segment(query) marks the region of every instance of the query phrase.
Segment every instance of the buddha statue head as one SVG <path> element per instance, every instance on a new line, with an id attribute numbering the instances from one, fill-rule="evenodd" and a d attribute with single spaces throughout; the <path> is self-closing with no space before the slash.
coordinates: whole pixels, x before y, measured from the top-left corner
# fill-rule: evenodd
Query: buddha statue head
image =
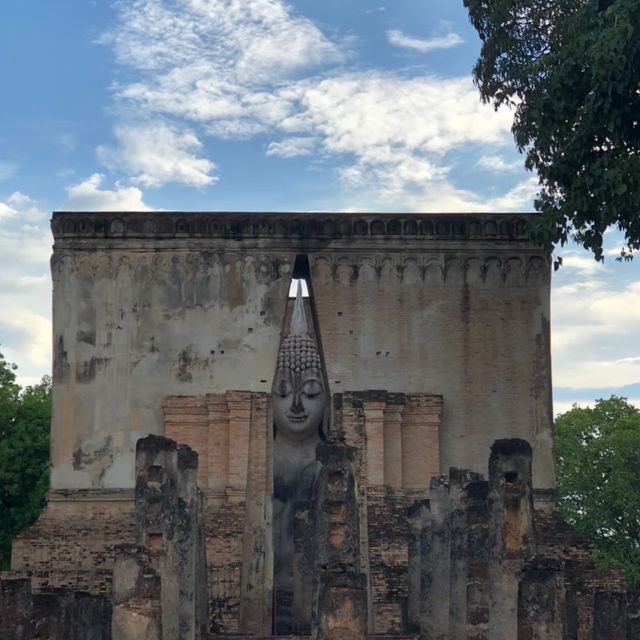
<path id="1" fill-rule="evenodd" d="M 301 285 L 299 281 L 297 294 L 288 335 L 281 342 L 272 392 L 272 404 L 276 435 L 281 434 L 289 441 L 302 442 L 314 439 L 322 433 L 328 398 L 320 356 L 314 339 L 308 332 L 304 309 Z"/>

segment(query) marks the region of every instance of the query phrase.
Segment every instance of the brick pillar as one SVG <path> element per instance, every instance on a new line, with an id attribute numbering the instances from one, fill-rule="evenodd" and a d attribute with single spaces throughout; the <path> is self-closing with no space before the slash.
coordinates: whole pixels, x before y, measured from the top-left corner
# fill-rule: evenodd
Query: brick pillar
<path id="1" fill-rule="evenodd" d="M 364 399 L 363 406 L 365 419 L 366 431 L 367 486 L 379 486 L 384 484 L 384 460 L 385 456 L 384 443 L 384 415 L 386 403 L 383 396 L 375 400 Z M 386 397 L 386 394 L 379 394 Z"/>
<path id="2" fill-rule="evenodd" d="M 517 640 L 563 640 L 567 638 L 566 619 L 565 592 L 561 561 L 555 558 L 534 558 L 524 566 L 518 592 L 518 631 Z"/>
<path id="3" fill-rule="evenodd" d="M 208 488 L 219 494 L 223 493 L 229 483 L 229 414 L 225 394 L 209 394 L 207 398 L 207 403 L 209 430 L 208 475 Z"/>
<path id="4" fill-rule="evenodd" d="M 198 485 L 202 488 L 206 488 L 208 483 L 208 457 L 210 448 L 209 439 L 209 419 L 206 398 L 202 396 L 170 396 L 165 399 L 163 403 L 165 426 L 165 436 L 178 442 L 187 443 L 199 454 Z"/>
<path id="5" fill-rule="evenodd" d="M 186 445 L 178 445 L 173 441 L 163 437 L 151 435 L 137 441 L 136 453 L 135 519 L 137 543 L 147 549 L 151 566 L 160 578 L 162 635 L 164 640 L 200 640 L 206 630 L 206 609 L 207 595 L 205 574 L 202 570 L 203 554 L 201 547 L 203 542 L 202 497 L 197 487 L 198 454 Z"/>
<path id="6" fill-rule="evenodd" d="M 623 592 L 611 592 L 599 591 L 595 593 L 594 606 L 594 617 L 593 640 L 628 640 L 627 629 L 627 609 L 626 594 Z"/>
<path id="7" fill-rule="evenodd" d="M 466 528 L 467 567 L 467 580 L 466 637 L 470 640 L 489 640 L 488 630 L 489 616 L 489 595 L 490 591 L 489 576 L 489 550 L 488 545 L 489 527 L 488 482 L 484 481 L 470 482 L 467 488 Z"/>
<path id="8" fill-rule="evenodd" d="M 404 396 L 401 401 L 397 400 L 394 403 L 391 393 L 384 410 L 383 442 L 384 452 L 384 484 L 391 487 L 398 489 L 402 488 L 402 433 L 401 428 L 403 416 L 404 404 Z"/>
<path id="9" fill-rule="evenodd" d="M 450 511 L 450 503 L 448 491 L 448 480 L 444 475 L 432 478 L 430 489 L 431 526 L 426 528 L 423 534 L 421 552 L 422 571 L 421 580 L 421 607 L 420 618 L 421 638 L 448 638 L 449 628 L 449 614 L 450 546 L 451 542 L 449 521 Z"/>
<path id="10" fill-rule="evenodd" d="M 524 440 L 510 439 L 493 442 L 489 463 L 489 496 L 490 512 L 489 533 L 491 598 L 490 605 L 489 637 L 493 640 L 512 640 L 517 637 L 518 627 L 517 605 L 518 593 L 518 576 L 533 544 L 533 528 L 532 519 L 533 507 L 532 478 L 532 453 L 530 445 Z"/>
<path id="11" fill-rule="evenodd" d="M 449 489 L 450 511 L 449 517 L 450 537 L 449 615 L 449 640 L 466 640 L 467 612 L 468 566 L 467 562 L 468 546 L 467 536 L 468 528 L 467 522 L 468 496 L 467 490 L 470 483 L 481 481 L 481 475 L 470 471 L 451 468 L 449 475 Z"/>
<path id="12" fill-rule="evenodd" d="M 430 479 L 440 473 L 439 448 L 439 428 L 442 399 L 436 396 L 408 395 L 403 417 L 401 440 L 402 454 L 402 484 L 404 489 L 425 490 L 429 485 Z"/>
<path id="13" fill-rule="evenodd" d="M 272 457 L 272 421 L 270 397 L 265 393 L 251 395 L 249 447 L 249 472 L 246 489 L 246 503 L 243 542 L 243 559 L 241 579 L 239 622 L 239 629 L 241 633 L 259 636 L 271 635 L 272 625 L 273 562 L 272 502 L 273 486 Z"/>
<path id="14" fill-rule="evenodd" d="M 410 633 L 419 630 L 420 624 L 422 569 L 422 553 L 423 547 L 422 540 L 431 517 L 428 500 L 416 500 L 409 509 L 408 516 L 410 527 L 408 546 L 408 598 L 407 613 Z"/>
<path id="15" fill-rule="evenodd" d="M 366 575 L 360 571 L 359 542 L 359 521 L 354 468 L 356 450 L 341 443 L 321 443 L 316 451 L 321 467 L 317 483 L 316 532 L 316 545 L 319 560 L 320 584 L 312 622 L 312 637 L 316 640 L 365 640 L 367 633 L 367 586 Z"/>
<path id="16" fill-rule="evenodd" d="M 141 638 L 148 640 L 163 640 L 162 627 L 161 584 L 160 576 L 153 568 L 148 549 L 144 546 L 132 544 L 120 544 L 115 547 L 115 559 L 112 592 L 113 613 L 112 622 L 112 640 L 134 640 Z"/>
<path id="17" fill-rule="evenodd" d="M 251 406 L 251 392 L 229 391 L 226 395 L 229 414 L 229 476 L 228 485 L 230 490 L 240 498 L 244 497 L 247 481 L 250 430 Z"/>

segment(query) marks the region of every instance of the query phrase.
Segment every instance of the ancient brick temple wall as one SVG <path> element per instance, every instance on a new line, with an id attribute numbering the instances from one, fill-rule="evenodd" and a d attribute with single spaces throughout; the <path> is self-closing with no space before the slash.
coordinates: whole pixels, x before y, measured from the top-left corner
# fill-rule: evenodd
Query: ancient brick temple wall
<path id="1" fill-rule="evenodd" d="M 0 580 L 0 639 L 5 640 L 25 640 L 29 639 L 56 640 L 112 640 L 111 627 L 112 608 L 110 600 L 106 597 L 79 592 L 67 592 L 60 589 L 51 589 L 47 594 L 33 593 L 29 579 Z"/>
<path id="2" fill-rule="evenodd" d="M 93 595 L 110 594 L 114 559 L 114 546 L 120 543 L 134 540 L 133 501 L 132 491 L 125 495 L 113 492 L 88 490 L 74 493 L 72 497 L 56 494 L 50 495 L 48 504 L 36 523 L 14 539 L 12 543 L 11 571 L 6 575 L 31 577 L 34 591 L 45 591 L 58 588 L 67 588 L 85 591 Z"/>
<path id="3" fill-rule="evenodd" d="M 369 587 L 369 631 L 378 634 L 406 634 L 408 627 L 408 574 L 407 569 L 410 526 L 407 511 L 416 498 L 426 498 L 430 478 L 440 473 L 439 446 L 439 428 L 443 405 L 441 396 L 415 394 L 409 395 L 380 391 L 348 392 L 334 396 L 334 431 L 358 452 L 356 463 L 359 497 L 362 572 L 366 574 Z"/>
<path id="4" fill-rule="evenodd" d="M 535 451 L 534 486 L 553 487 L 549 327 L 549 256 L 526 239 L 526 215 L 456 215 L 153 213 L 73 213 L 53 214 L 54 252 L 52 259 L 54 351 L 52 451 L 52 485 L 53 489 L 133 488 L 134 443 L 141 436 L 162 431 L 162 398 L 173 395 L 205 395 L 239 388 L 261 393 L 270 391 L 293 266 L 298 255 L 307 255 L 329 383 L 332 391 L 381 389 L 410 394 L 441 394 L 448 399 L 441 423 L 439 453 L 444 469 L 453 466 L 485 471 L 487 449 L 495 438 L 515 436 L 530 440 Z"/>
<path id="5" fill-rule="evenodd" d="M 199 396 L 169 396 L 162 403 L 165 419 L 165 432 L 168 437 L 187 444 L 199 454 L 198 483 L 206 498 L 205 532 L 211 627 L 218 633 L 252 633 L 267 635 L 271 633 L 271 594 L 272 590 L 271 511 L 272 482 L 271 457 L 272 424 L 269 394 L 244 391 L 228 391 L 224 393 Z"/>
<path id="6" fill-rule="evenodd" d="M 200 396 L 170 396 L 164 400 L 165 430 L 169 437 L 187 444 L 200 453 L 199 484 L 207 496 L 206 533 L 212 627 L 220 633 L 235 633 L 263 629 L 269 634 L 268 606 L 271 594 L 270 517 L 271 482 L 270 449 L 272 435 L 269 395 L 260 393 L 230 391 L 225 393 Z M 407 571 L 408 507 L 417 496 L 426 496 L 429 478 L 440 473 L 438 447 L 442 397 L 422 394 L 405 394 L 370 391 L 334 395 L 333 435 L 341 437 L 357 452 L 356 467 L 358 494 L 361 569 L 367 577 L 370 597 L 369 628 L 377 633 L 402 633 L 407 627 Z M 254 597 L 253 602 L 246 603 L 249 583 Z M 246 561 L 253 556 L 253 564 Z"/>
<path id="7" fill-rule="evenodd" d="M 531 448 L 522 440 L 500 440 L 492 448 L 488 480 L 473 471 L 452 469 L 448 475 L 433 479 L 429 500 L 418 500 L 410 510 L 411 528 L 408 561 L 408 617 L 410 628 L 419 628 L 422 638 L 471 638 L 477 640 L 594 640 L 619 638 L 625 640 L 637 638 L 638 593 L 626 593 L 622 573 L 599 570 L 595 567 L 591 548 L 553 511 L 534 511 L 531 487 Z"/>

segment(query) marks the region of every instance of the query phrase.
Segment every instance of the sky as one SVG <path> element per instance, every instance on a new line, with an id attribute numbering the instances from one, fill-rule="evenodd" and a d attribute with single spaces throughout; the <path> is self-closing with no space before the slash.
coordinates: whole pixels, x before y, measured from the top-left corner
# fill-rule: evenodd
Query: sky
<path id="1" fill-rule="evenodd" d="M 470 75 L 481 46 L 460 0 L 337 1 L 297 0 L 24 0 L 3 3 L 0 35 L 0 351 L 18 366 L 19 382 L 32 385 L 51 369 L 50 212 L 56 210 L 415 211 L 419 212 L 532 211 L 538 181 L 525 167 L 510 132 L 512 113 L 481 104 Z M 615 229 L 606 235 L 606 263 L 598 265 L 584 249 L 562 247 L 563 267 L 553 276 L 552 333 L 554 400 L 556 413 L 616 393 L 640 406 L 640 260 L 616 262 L 622 237 Z"/>

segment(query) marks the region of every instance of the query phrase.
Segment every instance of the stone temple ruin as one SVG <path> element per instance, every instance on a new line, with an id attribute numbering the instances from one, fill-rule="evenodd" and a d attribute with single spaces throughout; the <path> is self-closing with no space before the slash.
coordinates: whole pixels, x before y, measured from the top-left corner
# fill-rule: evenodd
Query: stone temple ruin
<path id="1" fill-rule="evenodd" d="M 550 258 L 526 239 L 526 215 L 450 215 L 159 213 L 56 213 L 53 217 L 54 398 L 50 494 L 40 519 L 13 542 L 11 571 L 0 574 L 0 639 L 118 640 L 247 639 L 298 635 L 315 639 L 418 638 L 425 640 L 640 640 L 640 594 L 627 592 L 621 574 L 596 569 L 590 547 L 555 512 L 549 323 Z M 288 296 L 292 279 L 305 282 L 309 295 Z"/>

